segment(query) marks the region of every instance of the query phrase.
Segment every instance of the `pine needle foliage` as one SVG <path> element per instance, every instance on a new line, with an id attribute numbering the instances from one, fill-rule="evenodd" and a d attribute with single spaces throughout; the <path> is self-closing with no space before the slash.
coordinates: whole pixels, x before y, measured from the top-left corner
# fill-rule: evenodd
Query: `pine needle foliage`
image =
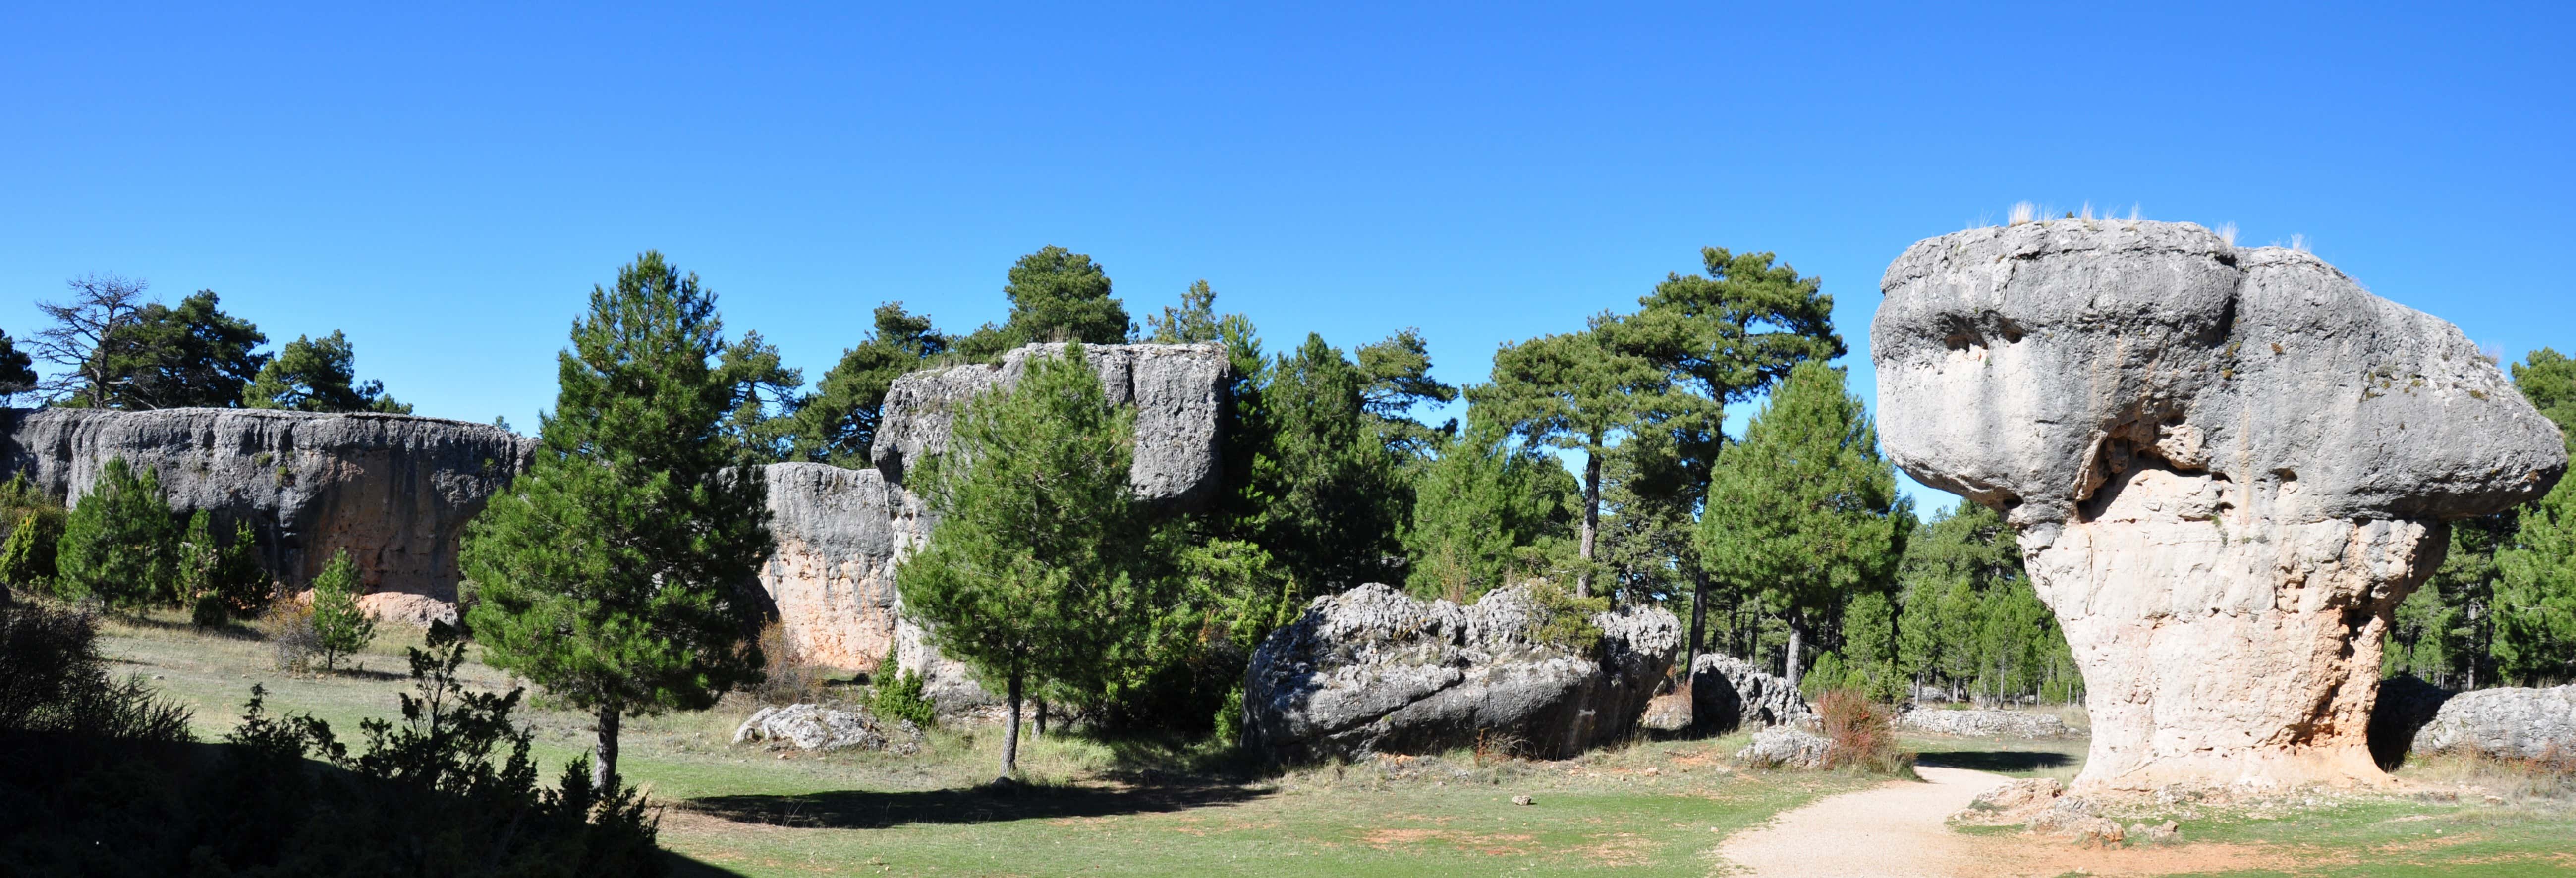
<path id="1" fill-rule="evenodd" d="M 1129 485 L 1134 413 L 1110 405 L 1081 345 L 1074 344 L 1059 358 L 1033 358 L 1016 386 L 979 396 L 956 417 L 947 451 L 926 461 L 917 485 L 939 519 L 924 549 L 897 569 L 897 583 L 907 611 L 924 622 L 934 644 L 946 655 L 967 664 L 989 688 L 1003 690 L 1010 714 L 1001 761 L 1003 778 L 1014 773 L 1021 702 L 1033 684 L 1058 684 L 1081 690 L 1106 675 L 1100 661 L 1123 643 L 1151 613 L 1134 566 L 1149 537 L 1145 516 Z"/>
<path id="2" fill-rule="evenodd" d="M 1887 590 L 1913 520 L 1908 506 L 1896 497 L 1893 467 L 1879 454 L 1875 431 L 1860 399 L 1846 391 L 1843 370 L 1813 361 L 1798 364 L 1747 427 L 1744 440 L 1717 459 L 1698 536 L 1703 562 L 1713 579 L 1744 594 L 1760 595 L 1765 605 L 1786 617 L 1792 633 L 1787 673 L 1796 682 L 1800 644 L 1816 614 L 1837 612 L 1847 597 L 1858 592 Z"/>
<path id="3" fill-rule="evenodd" d="M 335 668 L 339 659 L 362 650 L 375 639 L 376 619 L 365 612 L 357 601 L 364 588 L 357 567 L 345 549 L 336 553 L 312 583 L 312 627 L 327 671 Z"/>
<path id="4" fill-rule="evenodd" d="M 737 389 L 715 365 L 724 348 L 715 296 L 653 251 L 621 268 L 614 288 L 593 288 L 589 312 L 572 325 L 571 348 L 559 354 L 559 394 L 554 412 L 543 417 L 534 462 L 469 525 L 461 564 L 479 589 L 467 621 L 489 664 L 521 675 L 599 718 L 598 786 L 615 779 L 617 725 L 621 715 L 705 709 L 725 692 L 759 681 L 765 663 L 758 645 L 759 611 L 745 593 L 772 547 L 762 470 L 735 467 L 741 446 L 724 432 Z"/>
<path id="5" fill-rule="evenodd" d="M 138 475 L 120 456 L 107 461 L 90 492 L 83 496 L 67 516 L 56 556 L 58 594 L 68 598 L 97 598 L 111 608 L 128 611 L 170 601 L 174 594 L 179 529 L 154 471 L 147 469 Z"/>

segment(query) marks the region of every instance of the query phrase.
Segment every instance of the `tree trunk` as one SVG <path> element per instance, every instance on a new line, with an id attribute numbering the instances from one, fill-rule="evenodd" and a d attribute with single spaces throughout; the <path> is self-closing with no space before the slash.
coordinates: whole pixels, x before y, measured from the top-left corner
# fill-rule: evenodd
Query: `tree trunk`
<path id="1" fill-rule="evenodd" d="M 1587 451 L 1587 459 L 1584 472 L 1584 509 L 1580 532 L 1579 555 L 1584 564 L 1578 576 L 1576 596 L 1589 598 L 1592 573 L 1591 562 L 1595 555 L 1602 472 L 1601 449 L 1597 441 Z"/>
<path id="2" fill-rule="evenodd" d="M 1022 714 L 1023 693 L 1022 674 L 1014 673 L 1009 676 L 1007 684 L 1007 716 L 1001 760 L 1001 772 L 999 781 L 1010 782 L 1016 773 L 1016 757 Z"/>
<path id="3" fill-rule="evenodd" d="M 1704 624 L 1707 596 L 1707 585 L 1705 573 L 1694 575 L 1694 596 L 1690 629 L 1686 645 L 1686 657 L 1683 666 L 1684 679 L 1687 684 L 1703 641 Z"/>
<path id="4" fill-rule="evenodd" d="M 598 739 L 598 758 L 593 768 L 593 787 L 604 792 L 618 779 L 617 766 L 619 751 L 620 705 L 610 704 L 599 708 L 597 729 Z"/>
<path id="5" fill-rule="evenodd" d="M 1802 644 L 1802 628 L 1795 613 L 1788 618 L 1788 637 L 1785 681 L 1792 690 L 1799 689 L 1800 679 L 1800 655 Z"/>
<path id="6" fill-rule="evenodd" d="M 1034 731 L 1035 737 L 1042 738 L 1046 737 L 1048 733 L 1049 704 L 1042 699 L 1035 699 L 1035 726 Z"/>

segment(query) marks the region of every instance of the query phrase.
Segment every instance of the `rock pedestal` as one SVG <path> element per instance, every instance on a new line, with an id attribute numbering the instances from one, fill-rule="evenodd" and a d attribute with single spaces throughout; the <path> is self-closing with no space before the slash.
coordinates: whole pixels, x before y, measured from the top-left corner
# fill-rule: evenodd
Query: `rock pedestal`
<path id="1" fill-rule="evenodd" d="M 1890 266 L 1872 333 L 1883 438 L 1894 461 L 1919 480 L 2001 510 L 2018 530 L 2033 585 L 2059 618 L 2086 678 L 2093 731 L 2090 760 L 2077 784 L 2140 789 L 2176 783 L 2385 783 L 2366 746 L 2388 614 L 2442 559 L 2449 519 L 2491 513 L 2543 494 L 2567 467 L 2562 438 L 2452 324 L 2375 296 L 2312 254 L 2279 248 L 2239 249 L 2194 224 L 2068 219 L 1962 232 L 1918 242 Z"/>

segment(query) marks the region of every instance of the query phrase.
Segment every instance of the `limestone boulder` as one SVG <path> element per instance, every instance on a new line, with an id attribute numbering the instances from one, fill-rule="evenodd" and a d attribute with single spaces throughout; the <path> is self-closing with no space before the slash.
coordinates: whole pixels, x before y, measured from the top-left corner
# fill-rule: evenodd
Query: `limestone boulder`
<path id="1" fill-rule="evenodd" d="M 787 641 L 805 662 L 841 668 L 875 669 L 893 645 L 897 600 L 893 573 L 901 551 L 919 540 L 909 523 L 919 519 L 918 499 L 888 482 L 875 470 L 855 470 L 815 463 L 781 463 L 765 467 L 772 535 L 777 547 L 759 572 L 759 583 L 774 604 Z"/>
<path id="2" fill-rule="evenodd" d="M 1704 734 L 1723 734 L 1743 728 L 1760 728 L 1783 725 L 1814 725 L 1815 715 L 1805 698 L 1783 678 L 1763 671 L 1745 660 L 1720 654 L 1709 653 L 1696 656 L 1690 669 L 1691 731 Z"/>
<path id="3" fill-rule="evenodd" d="M 86 409 L 0 410 L 0 469 L 25 473 L 39 488 L 73 503 L 89 493 L 108 459 L 122 457 L 131 467 L 155 471 L 169 503 L 180 513 L 208 510 L 218 531 L 229 533 L 236 521 L 248 521 L 258 535 L 260 560 L 270 573 L 294 587 L 309 581 L 338 551 L 348 550 L 378 611 L 404 619 L 452 614 L 458 578 L 457 556 L 465 524 L 490 496 L 529 464 L 534 441 L 490 425 L 404 415 L 315 413 L 235 409 L 94 410 Z"/>
<path id="4" fill-rule="evenodd" d="M 732 743 L 766 743 L 806 750 L 828 750 L 857 748 L 907 754 L 918 752 L 924 739 L 923 731 L 910 721 L 882 723 L 863 710 L 844 710 L 811 703 L 799 703 L 794 705 L 763 707 L 738 726 Z"/>
<path id="5" fill-rule="evenodd" d="M 1206 500 L 1215 491 L 1221 472 L 1218 451 L 1225 377 L 1229 366 L 1222 345 L 1084 345 L 1085 359 L 1097 373 L 1110 403 L 1136 409 L 1135 446 L 1130 478 L 1139 497 L 1186 506 Z M 893 382 L 885 402 L 871 461 L 893 482 L 901 482 L 912 463 L 945 450 L 954 416 L 976 397 L 997 387 L 1011 387 L 1025 374 L 1030 360 L 1062 357 L 1067 344 L 1033 344 L 1008 352 L 997 363 L 962 365 L 910 373 Z"/>
<path id="6" fill-rule="evenodd" d="M 1540 611 L 1524 587 L 1499 588 L 1472 605 L 1415 599 L 1387 585 L 1370 584 L 1313 600 L 1298 620 L 1265 638 L 1250 662 L 1244 695 L 1247 744 L 1290 761 L 1382 753 L 1416 753 L 1471 746 L 1503 747 L 1538 757 L 1563 757 L 1631 734 L 1680 642 L 1679 621 L 1661 609 L 1626 608 L 1593 617 L 1605 636 L 1597 650 L 1586 652 L 1532 639 Z"/>
<path id="7" fill-rule="evenodd" d="M 2411 732 L 2409 748 L 2413 754 L 2466 753 L 2504 760 L 2542 759 L 2553 755 L 2576 760 L 2576 684 L 2548 688 L 2505 687 L 2457 693 L 2442 699 L 2429 718 Z"/>
<path id="8" fill-rule="evenodd" d="M 1831 743 L 1828 739 L 1814 733 L 1790 726 L 1773 726 L 1756 732 L 1749 743 L 1734 755 L 1737 760 L 1751 766 L 1766 768 L 1790 768 L 1811 770 L 1823 768 Z"/>
<path id="9" fill-rule="evenodd" d="M 2312 254 L 2280 248 L 2239 248 L 2193 224 L 2068 219 L 1962 232 L 1918 242 L 1890 265 L 1872 332 L 1882 438 L 1892 459 L 1917 479 L 1999 509 L 2016 526 L 2035 588 L 2058 616 L 2087 680 L 2092 752 L 2079 783 L 2143 789 L 2176 783 L 2386 783 L 2368 754 L 2365 736 L 2389 613 L 2441 560 L 2448 519 L 2494 512 L 2545 493 L 2568 463 L 2560 434 L 2452 324 L 2378 297 Z"/>

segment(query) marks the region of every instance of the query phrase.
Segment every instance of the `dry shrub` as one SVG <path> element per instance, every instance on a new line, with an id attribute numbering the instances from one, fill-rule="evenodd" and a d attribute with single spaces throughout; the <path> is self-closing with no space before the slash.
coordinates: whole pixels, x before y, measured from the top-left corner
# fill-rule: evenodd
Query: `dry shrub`
<path id="1" fill-rule="evenodd" d="M 1527 742 L 1519 736 L 1487 729 L 1480 729 L 1473 750 L 1474 763 L 1481 768 L 1526 758 Z"/>
<path id="2" fill-rule="evenodd" d="M 1915 755 L 1901 749 L 1893 732 L 1888 715 L 1856 690 L 1846 688 L 1826 692 L 1814 705 L 1829 745 L 1824 760 L 1826 768 L 1854 768 L 1873 773 L 1910 774 Z"/>
<path id="3" fill-rule="evenodd" d="M 311 604 L 302 600 L 286 598 L 273 601 L 260 626 L 275 651 L 275 666 L 278 670 L 299 673 L 309 672 L 325 650 L 321 635 L 315 624 L 315 613 Z"/>
<path id="4" fill-rule="evenodd" d="M 822 669 L 806 661 L 786 635 L 781 624 L 771 621 L 763 627 L 759 636 L 759 644 L 766 662 L 764 680 L 756 691 L 761 700 L 771 704 L 813 703 L 823 701 L 828 681 Z"/>

